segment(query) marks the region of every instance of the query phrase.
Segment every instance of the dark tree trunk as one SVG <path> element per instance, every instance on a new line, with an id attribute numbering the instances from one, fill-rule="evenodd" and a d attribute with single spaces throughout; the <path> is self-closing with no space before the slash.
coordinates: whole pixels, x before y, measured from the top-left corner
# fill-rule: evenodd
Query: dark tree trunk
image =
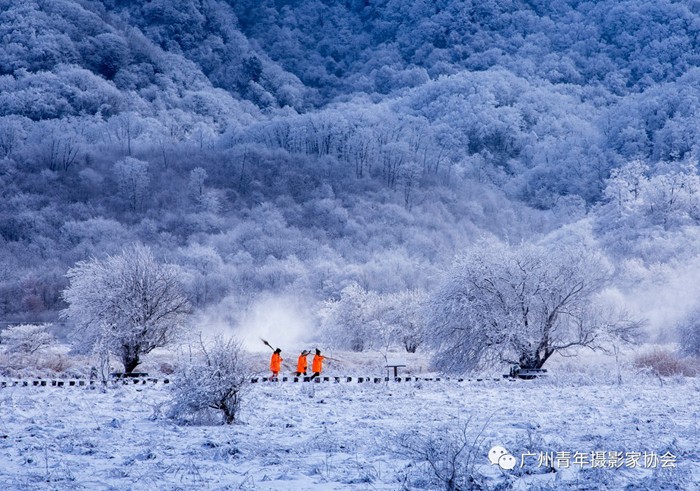
<path id="1" fill-rule="evenodd" d="M 125 373 L 129 373 L 133 372 L 138 365 L 139 365 L 140 361 L 138 356 L 136 356 L 129 359 L 127 359 L 123 360 L 123 361 L 125 368 Z"/>
<path id="2" fill-rule="evenodd" d="M 519 367 L 525 369 L 540 369 L 544 364 L 547 358 L 541 358 L 538 354 L 534 355 L 530 354 L 521 354 L 519 361 Z"/>
<path id="3" fill-rule="evenodd" d="M 235 420 L 235 415 L 236 417 L 235 411 L 231 408 L 227 406 L 226 405 L 223 409 L 224 417 L 225 424 L 232 424 Z"/>
<path id="4" fill-rule="evenodd" d="M 354 339 L 351 344 L 351 351 L 356 352 L 363 352 L 365 347 L 365 341 L 361 337 L 357 337 L 359 338 Z"/>
<path id="5" fill-rule="evenodd" d="M 139 350 L 133 347 L 124 346 L 122 350 L 122 362 L 124 366 L 125 373 L 129 373 L 133 372 L 136 367 L 140 364 Z"/>
<path id="6" fill-rule="evenodd" d="M 239 410 L 240 402 L 239 397 L 237 392 L 223 399 L 219 403 L 214 405 L 215 408 L 219 409 L 223 412 L 224 420 L 225 424 L 230 424 L 234 423 Z"/>

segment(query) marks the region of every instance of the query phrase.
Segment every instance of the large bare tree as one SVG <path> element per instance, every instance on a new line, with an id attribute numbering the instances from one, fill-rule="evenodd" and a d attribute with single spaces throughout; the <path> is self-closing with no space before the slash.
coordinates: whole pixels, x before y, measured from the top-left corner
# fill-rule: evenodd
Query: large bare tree
<path id="1" fill-rule="evenodd" d="M 158 347 L 166 346 L 177 338 L 184 327 L 190 305 L 181 288 L 180 274 L 174 266 L 158 262 L 150 249 L 139 244 L 123 250 L 120 255 L 110 256 L 103 260 L 94 258 L 77 264 L 66 273 L 71 283 L 62 295 L 69 306 L 61 312 L 62 316 L 75 324 L 74 333 L 78 346 L 89 350 L 101 345 L 120 358 L 127 373 L 132 372 L 139 364 L 143 355 Z"/>
<path id="2" fill-rule="evenodd" d="M 552 355 L 575 347 L 602 348 L 613 338 L 630 340 L 639 326 L 639 322 L 627 319 L 625 315 L 603 307 L 598 299 L 609 278 L 609 268 L 601 256 L 580 246 L 554 246 L 489 244 L 472 250 L 460 258 L 431 304 L 428 317 L 428 338 L 436 349 L 436 363 L 441 369 L 460 372 L 495 363 L 508 363 L 524 368 L 541 368 Z"/>

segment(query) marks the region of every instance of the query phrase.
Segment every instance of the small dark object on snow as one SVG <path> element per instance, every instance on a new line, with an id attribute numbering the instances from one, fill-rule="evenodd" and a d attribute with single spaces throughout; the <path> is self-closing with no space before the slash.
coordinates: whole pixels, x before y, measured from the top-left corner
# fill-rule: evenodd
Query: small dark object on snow
<path id="1" fill-rule="evenodd" d="M 393 375 L 395 379 L 398 375 L 398 368 L 404 368 L 407 366 L 405 360 L 401 359 L 388 359 L 385 368 L 389 369 L 393 369 Z"/>
<path id="2" fill-rule="evenodd" d="M 507 378 L 519 378 L 525 380 L 529 380 L 544 376 L 548 373 L 546 369 L 528 368 L 521 368 L 516 366 L 512 366 L 509 374 L 502 377 Z"/>
<path id="3" fill-rule="evenodd" d="M 148 377 L 148 373 L 144 372 L 112 372 L 111 374 L 110 372 L 110 377 L 118 379 L 126 378 L 147 377 Z"/>

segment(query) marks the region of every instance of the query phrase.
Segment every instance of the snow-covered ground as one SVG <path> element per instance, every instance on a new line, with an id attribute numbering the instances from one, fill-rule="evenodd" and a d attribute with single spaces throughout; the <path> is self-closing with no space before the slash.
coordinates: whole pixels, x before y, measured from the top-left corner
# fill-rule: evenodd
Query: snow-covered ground
<path id="1" fill-rule="evenodd" d="M 131 489 L 356 490 L 446 489 L 437 474 L 443 477 L 451 450 L 461 443 L 466 447 L 455 461 L 456 483 L 471 483 L 473 489 L 684 489 L 700 489 L 700 380 L 692 378 L 661 379 L 624 372 L 621 385 L 615 377 L 553 376 L 547 380 L 523 381 L 372 383 L 329 383 L 313 384 L 271 383 L 250 385 L 238 423 L 230 426 L 180 426 L 165 417 L 169 394 L 168 385 L 116 386 L 107 389 L 16 387 L 0 388 L 0 490 L 69 489 Z M 505 447 L 518 463 L 512 471 L 490 464 L 486 454 L 496 444 Z M 555 459 L 546 466 L 540 461 L 549 455 Z"/>

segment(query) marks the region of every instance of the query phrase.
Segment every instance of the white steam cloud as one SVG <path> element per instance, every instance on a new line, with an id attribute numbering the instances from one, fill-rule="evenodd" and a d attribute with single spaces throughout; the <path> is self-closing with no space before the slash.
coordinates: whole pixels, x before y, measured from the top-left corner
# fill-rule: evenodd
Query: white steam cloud
<path id="1" fill-rule="evenodd" d="M 635 287 L 621 295 L 622 302 L 630 312 L 647 321 L 647 329 L 651 337 L 651 341 L 664 342 L 675 342 L 675 327 L 693 310 L 700 307 L 700 285 L 697 280 L 700 276 L 700 257 L 679 265 L 667 266 L 656 265 L 638 272 L 639 281 Z"/>
<path id="2" fill-rule="evenodd" d="M 246 349 L 250 351 L 260 351 L 269 350 L 259 339 L 263 338 L 275 347 L 279 347 L 285 352 L 297 351 L 306 348 L 306 344 L 312 342 L 316 336 L 313 331 L 314 321 L 308 305 L 301 299 L 291 296 L 284 296 L 264 295 L 254 302 L 241 319 L 236 334 L 242 341 Z"/>

